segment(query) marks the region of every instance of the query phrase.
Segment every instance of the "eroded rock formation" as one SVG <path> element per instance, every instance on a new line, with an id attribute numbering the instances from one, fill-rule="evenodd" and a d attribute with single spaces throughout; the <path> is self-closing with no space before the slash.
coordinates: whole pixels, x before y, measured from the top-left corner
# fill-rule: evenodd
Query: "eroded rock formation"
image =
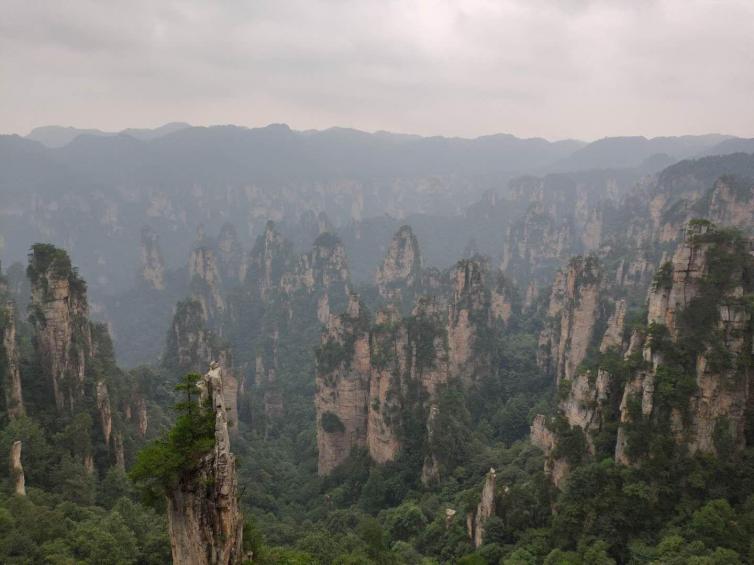
<path id="1" fill-rule="evenodd" d="M 7 414 L 10 419 L 17 418 L 25 414 L 20 373 L 18 347 L 16 339 L 16 310 L 14 302 L 10 301 L 3 305 L 0 315 L 3 352 L 5 367 L 5 402 Z"/>
<path id="2" fill-rule="evenodd" d="M 743 298 L 752 289 L 747 273 L 752 268 L 751 241 L 734 234 L 723 232 L 710 223 L 698 222 L 690 225 L 672 260 L 659 270 L 650 293 L 648 319 L 649 335 L 644 344 L 643 355 L 646 367 L 635 373 L 626 385 L 621 404 L 621 425 L 616 446 L 616 460 L 627 464 L 642 456 L 642 452 L 631 444 L 632 430 L 640 420 L 655 426 L 669 426 L 669 433 L 690 452 L 719 453 L 721 449 L 740 450 L 745 444 L 747 415 L 752 408 L 753 372 L 743 360 L 751 354 L 752 329 L 751 316 Z M 684 397 L 677 401 L 659 393 L 666 390 L 671 381 Z M 678 367 L 678 350 L 692 357 Z M 689 369 L 693 371 L 693 377 L 682 378 Z"/>
<path id="3" fill-rule="evenodd" d="M 321 347 L 318 351 L 315 402 L 317 413 L 317 441 L 319 453 L 318 471 L 320 475 L 328 474 L 348 457 L 352 449 L 366 446 L 370 370 L 369 321 L 357 295 L 351 295 L 346 312 L 340 316 L 332 316 L 323 334 Z"/>
<path id="4" fill-rule="evenodd" d="M 235 227 L 232 223 L 226 222 L 222 227 L 218 236 L 216 246 L 219 269 L 223 280 L 226 286 L 239 283 L 245 279 L 247 267 L 244 258 L 243 250 Z"/>
<path id="5" fill-rule="evenodd" d="M 554 375 L 557 383 L 562 379 L 571 379 L 576 375 L 578 367 L 585 358 L 589 347 L 593 340 L 593 331 L 600 315 L 600 289 L 602 274 L 598 260 L 593 256 L 573 258 L 567 269 L 558 272 L 552 287 L 547 314 L 548 318 L 546 326 L 540 335 L 539 344 L 538 364 L 544 370 Z"/>
<path id="6" fill-rule="evenodd" d="M 243 517 L 239 506 L 234 456 L 231 451 L 221 367 L 214 363 L 200 382 L 202 405 L 207 399 L 215 417 L 215 443 L 212 451 L 203 457 L 193 469 L 183 475 L 177 487 L 168 494 L 168 516 L 173 562 L 196 565 L 238 565 L 243 559 L 242 551 Z"/>
<path id="7" fill-rule="evenodd" d="M 178 303 L 168 336 L 163 366 L 179 374 L 198 371 L 212 363 L 216 363 L 224 381 L 224 390 L 226 395 L 225 404 L 228 410 L 228 418 L 233 434 L 237 433 L 238 425 L 238 399 L 240 383 L 233 366 L 233 361 L 230 347 L 213 332 L 206 327 L 201 302 L 189 299 Z"/>
<path id="8" fill-rule="evenodd" d="M 754 411 L 754 376 L 748 362 L 754 330 L 745 297 L 753 290 L 750 274 L 754 268 L 751 241 L 737 232 L 718 228 L 706 221 L 692 221 L 671 260 L 660 265 L 649 290 L 646 326 L 636 327 L 626 341 L 623 331 L 627 308 L 625 300 L 617 300 L 600 336 L 590 336 L 595 324 L 584 324 L 581 341 L 599 342 L 599 354 L 595 354 L 590 367 L 571 373 L 561 371 L 558 410 L 551 420 L 539 415 L 532 424 L 531 440 L 546 453 L 546 469 L 557 486 L 561 486 L 568 473 L 570 460 L 612 453 L 619 464 L 634 464 L 652 456 L 653 444 L 663 439 L 662 449 L 677 449 L 684 453 L 708 453 L 726 457 L 746 446 L 747 426 Z M 567 302 L 561 298 L 573 295 L 561 278 L 549 305 L 562 321 Z M 579 452 L 579 442 L 583 441 L 584 453 Z M 668 436 L 676 447 L 667 445 Z"/>
<path id="9" fill-rule="evenodd" d="M 159 290 L 165 289 L 165 266 L 159 243 L 159 235 L 149 227 L 144 227 L 141 231 L 141 256 L 142 266 L 141 277 L 153 288 Z"/>
<path id="10" fill-rule="evenodd" d="M 22 448 L 22 441 L 17 440 L 12 443 L 10 454 L 10 474 L 14 487 L 14 493 L 19 496 L 26 496 L 25 479 L 24 471 L 21 460 Z"/>
<path id="11" fill-rule="evenodd" d="M 376 282 L 379 294 L 387 300 L 401 302 L 402 293 L 416 291 L 421 284 L 422 268 L 422 262 L 417 238 L 409 226 L 403 225 L 393 237 L 385 257 L 376 275 Z"/>
<path id="12" fill-rule="evenodd" d="M 86 299 L 86 285 L 73 268 L 66 252 L 49 245 L 38 244 L 33 247 L 28 272 L 32 288 L 30 318 L 35 328 L 35 348 L 45 371 L 51 379 L 55 401 L 58 409 L 72 409 L 82 397 L 87 364 L 92 354 L 92 335 L 88 315 L 88 307 Z"/>
<path id="13" fill-rule="evenodd" d="M 201 304 L 204 319 L 213 321 L 218 319 L 224 312 L 226 308 L 224 296 L 222 292 L 222 280 L 214 251 L 208 247 L 202 245 L 194 248 L 191 253 L 189 261 L 189 277 L 192 296 Z"/>
<path id="14" fill-rule="evenodd" d="M 467 521 L 467 528 L 468 534 L 475 548 L 479 548 L 484 543 L 485 527 L 485 523 L 495 512 L 496 480 L 496 471 L 492 467 L 487 474 L 484 483 L 479 502 L 474 512 L 469 514 Z"/>
<path id="15" fill-rule="evenodd" d="M 489 337 L 494 319 L 505 317 L 507 308 L 501 294 L 497 308 L 491 306 L 493 293 L 486 286 L 486 264 L 480 259 L 462 261 L 445 275 L 445 282 L 436 295 L 419 298 L 409 316 L 402 316 L 398 304 L 391 303 L 379 310 L 372 324 L 355 295 L 351 296 L 346 313 L 341 316 L 331 316 L 318 353 L 316 410 L 318 417 L 319 473 L 325 475 L 346 459 L 353 448 L 366 448 L 374 461 L 384 463 L 395 460 L 401 448 L 403 427 L 409 414 L 417 415 L 425 424 L 427 442 L 432 444 L 433 418 L 438 412 L 437 399 L 442 386 L 454 380 L 469 388 L 490 368 L 490 352 L 482 350 L 479 339 Z M 428 483 L 435 479 L 440 471 L 440 459 L 429 453 L 423 473 Z"/>

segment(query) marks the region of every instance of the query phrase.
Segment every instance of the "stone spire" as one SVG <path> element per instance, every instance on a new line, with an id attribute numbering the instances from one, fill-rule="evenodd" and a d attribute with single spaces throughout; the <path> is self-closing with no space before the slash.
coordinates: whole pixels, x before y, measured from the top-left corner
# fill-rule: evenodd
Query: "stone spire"
<path id="1" fill-rule="evenodd" d="M 197 565 L 234 565 L 243 562 L 242 547 L 243 519 L 239 506 L 235 460 L 230 445 L 221 367 L 218 363 L 213 363 L 198 385 L 201 391 L 201 405 L 208 403 L 215 415 L 215 444 L 213 449 L 202 458 L 194 469 L 183 476 L 178 485 L 168 496 L 168 517 L 173 563 Z"/>
<path id="2" fill-rule="evenodd" d="M 10 457 L 10 474 L 14 484 L 14 493 L 19 496 L 26 496 L 24 469 L 21 462 L 22 441 L 17 440 L 12 443 Z"/>

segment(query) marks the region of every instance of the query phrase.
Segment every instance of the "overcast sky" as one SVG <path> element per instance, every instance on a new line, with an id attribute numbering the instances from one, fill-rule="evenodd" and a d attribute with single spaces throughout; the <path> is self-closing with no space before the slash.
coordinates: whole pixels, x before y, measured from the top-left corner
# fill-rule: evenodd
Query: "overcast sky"
<path id="1" fill-rule="evenodd" d="M 666 135 L 717 132 L 754 137 L 754 0 L 423 0 L 196 0 L 192 1 L 142 0 L 3 0 L 0 21 L 0 132 L 27 133 L 33 126 L 56 124 L 116 130 L 128 127 L 152 127 L 170 121 L 187 121 L 197 125 L 227 123 L 254 126 L 283 121 L 296 129 L 338 126 L 427 134 L 474 136 L 498 132 L 554 139 L 572 137 L 588 140 L 610 135 Z"/>

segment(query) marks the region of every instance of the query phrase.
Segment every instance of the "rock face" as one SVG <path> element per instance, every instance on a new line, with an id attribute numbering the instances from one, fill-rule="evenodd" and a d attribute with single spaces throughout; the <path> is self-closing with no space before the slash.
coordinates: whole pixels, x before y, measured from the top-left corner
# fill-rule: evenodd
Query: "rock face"
<path id="1" fill-rule="evenodd" d="M 706 223 L 692 223 L 686 231 L 684 242 L 679 246 L 671 262 L 660 269 L 650 292 L 648 317 L 649 337 L 644 344 L 643 355 L 647 368 L 636 372 L 625 386 L 621 406 L 621 419 L 615 456 L 617 461 L 628 464 L 641 456 L 641 452 L 631 446 L 631 431 L 638 421 L 645 421 L 657 426 L 668 425 L 677 444 L 682 444 L 691 453 L 720 453 L 721 449 L 739 450 L 745 446 L 746 424 L 752 409 L 753 372 L 741 359 L 750 354 L 752 335 L 751 317 L 742 298 L 752 289 L 746 273 L 752 268 L 751 242 L 735 235 L 729 235 Z M 686 371 L 693 370 L 694 379 L 683 381 L 683 402 L 673 402 L 660 394 L 668 386 L 667 381 L 679 373 L 673 353 L 679 345 L 693 356 L 684 365 Z"/>
<path id="2" fill-rule="evenodd" d="M 224 383 L 225 405 L 228 410 L 228 419 L 234 436 L 238 429 L 238 408 L 239 380 L 234 371 L 232 355 L 229 346 L 223 342 L 210 330 L 206 328 L 201 302 L 190 299 L 178 303 L 168 337 L 163 364 L 168 369 L 180 374 L 196 372 L 213 363 L 217 365 Z"/>
<path id="3" fill-rule="evenodd" d="M 243 560 L 242 549 L 243 517 L 239 508 L 234 456 L 231 452 L 221 371 L 219 366 L 213 365 L 201 381 L 202 400 L 209 399 L 209 404 L 215 415 L 215 444 L 213 450 L 202 458 L 194 469 L 183 476 L 178 486 L 168 496 L 168 516 L 173 562 L 200 565 L 236 565 Z"/>
<path id="4" fill-rule="evenodd" d="M 626 313 L 626 299 L 616 301 L 614 310 L 607 322 L 607 328 L 600 344 L 600 352 L 604 353 L 612 348 L 622 350 L 625 317 Z"/>
<path id="5" fill-rule="evenodd" d="M 467 518 L 467 528 L 469 536 L 473 543 L 475 548 L 479 548 L 484 542 L 484 526 L 487 519 L 494 515 L 495 510 L 496 473 L 494 468 L 491 468 L 486 476 L 479 503 L 475 511 Z"/>
<path id="6" fill-rule="evenodd" d="M 276 229 L 273 222 L 267 222 L 264 233 L 258 237 L 249 256 L 247 277 L 256 288 L 256 293 L 263 299 L 267 297 L 271 291 L 279 286 L 283 274 L 290 269 L 292 250 L 291 246 Z"/>
<path id="7" fill-rule="evenodd" d="M 25 481 L 25 476 L 21 460 L 22 442 L 17 440 L 12 443 L 10 454 L 10 475 L 14 485 L 14 493 L 19 496 L 26 496 Z"/>
<path id="8" fill-rule="evenodd" d="M 28 270 L 32 291 L 30 311 L 35 330 L 35 347 L 46 373 L 50 376 L 56 405 L 59 410 L 72 409 L 82 397 L 87 364 L 92 355 L 92 335 L 88 317 L 88 307 L 86 299 L 86 285 L 73 269 L 66 253 L 49 245 L 38 244 L 33 247 Z"/>
<path id="9" fill-rule="evenodd" d="M 159 244 L 159 237 L 157 233 L 149 227 L 144 227 L 141 231 L 141 255 L 142 267 L 141 276 L 153 289 L 162 290 L 165 288 L 165 266 Z"/>
<path id="10" fill-rule="evenodd" d="M 163 363 L 166 367 L 180 371 L 178 372 L 198 371 L 212 360 L 216 343 L 216 337 L 205 328 L 204 312 L 201 303 L 196 300 L 188 299 L 178 303 L 168 335 L 165 356 Z"/>
<path id="11" fill-rule="evenodd" d="M 556 486 L 560 487 L 567 476 L 569 468 L 565 459 L 554 457 L 554 451 L 557 446 L 557 439 L 555 433 L 549 429 L 546 416 L 540 414 L 535 417 L 531 426 L 530 433 L 530 439 L 533 445 L 538 446 L 546 455 L 544 470 Z"/>
<path id="12" fill-rule="evenodd" d="M 409 226 L 403 225 L 393 237 L 390 244 L 386 255 L 376 275 L 376 282 L 379 294 L 386 300 L 401 302 L 402 293 L 406 291 L 414 291 L 421 285 L 422 267 L 422 262 L 417 238 Z"/>
<path id="13" fill-rule="evenodd" d="M 501 265 L 501 270 L 519 282 L 546 278 L 553 266 L 557 267 L 573 250 L 573 234 L 570 224 L 560 222 L 539 202 L 531 205 L 525 215 L 508 229 Z"/>
<path id="14" fill-rule="evenodd" d="M 600 265 L 595 256 L 573 258 L 567 269 L 557 273 L 551 292 L 548 310 L 548 321 L 539 338 L 538 364 L 544 370 L 554 375 L 557 383 L 562 379 L 572 379 L 576 374 L 578 367 L 585 358 L 589 347 L 593 339 L 593 331 L 598 320 L 600 312 L 600 287 L 602 276 Z"/>
<path id="15" fill-rule="evenodd" d="M 235 227 L 232 223 L 226 222 L 222 227 L 218 236 L 216 245 L 219 268 L 222 278 L 226 286 L 244 281 L 246 274 L 246 265 L 243 250 Z"/>
<path id="16" fill-rule="evenodd" d="M 720 229 L 706 221 L 691 221 L 672 258 L 658 269 L 648 294 L 646 326 L 634 329 L 629 340 L 624 340 L 623 327 L 627 308 L 624 300 L 618 300 L 606 322 L 603 336 L 583 337 L 593 344 L 601 337 L 599 349 L 592 369 L 573 372 L 562 370 L 557 413 L 550 421 L 539 415 L 532 425 L 531 440 L 547 454 L 546 469 L 556 485 L 561 486 L 569 471 L 569 456 L 613 455 L 620 464 L 634 464 L 652 456 L 653 442 L 672 438 L 674 447 L 664 443 L 662 449 L 677 449 L 685 453 L 707 453 L 725 457 L 745 447 L 754 408 L 754 373 L 748 363 L 754 331 L 745 298 L 754 288 L 749 275 L 754 267 L 753 242 L 734 231 Z M 563 316 L 567 303 L 561 297 L 574 296 L 560 278 L 560 288 L 551 299 L 551 312 Z M 566 433 L 571 451 L 582 436 L 584 453 L 567 453 L 560 447 Z M 594 325 L 585 324 L 580 331 L 594 333 Z"/>
<path id="17" fill-rule="evenodd" d="M 210 248 L 205 246 L 196 246 L 191 253 L 189 261 L 189 277 L 192 296 L 201 303 L 204 320 L 216 320 L 225 312 L 225 302 L 222 291 L 222 280 L 214 251 Z"/>
<path id="18" fill-rule="evenodd" d="M 20 373 L 18 348 L 16 338 L 16 312 L 14 303 L 10 300 L 3 307 L 0 318 L 4 323 L 0 328 L 2 335 L 2 344 L 5 363 L 5 383 L 6 387 L 5 394 L 6 410 L 9 418 L 14 419 L 24 415 L 25 411 L 23 400 Z"/>
<path id="19" fill-rule="evenodd" d="M 279 332 L 276 330 L 268 337 L 263 346 L 257 353 L 255 361 L 255 385 L 262 395 L 265 435 L 269 435 L 275 425 L 279 423 L 284 414 L 284 408 L 282 391 L 277 379 L 278 365 L 278 348 Z"/>
<path id="20" fill-rule="evenodd" d="M 356 295 L 351 295 L 347 310 L 343 316 L 332 316 L 322 337 L 322 346 L 317 353 L 317 370 L 315 404 L 317 411 L 317 441 L 319 452 L 318 471 L 320 475 L 327 475 L 348 457 L 352 449 L 366 446 L 370 367 L 369 331 L 368 319 Z"/>
<path id="21" fill-rule="evenodd" d="M 325 476 L 346 459 L 353 448 L 366 448 L 374 461 L 384 463 L 395 460 L 401 448 L 403 433 L 407 420 L 418 416 L 425 423 L 426 441 L 432 444 L 433 422 L 438 413 L 437 398 L 441 387 L 452 380 L 470 387 L 490 366 L 489 355 L 477 348 L 478 340 L 489 332 L 495 316 L 491 298 L 493 294 L 484 284 L 487 277 L 485 263 L 476 259 L 462 261 L 445 276 L 445 286 L 437 291 L 437 296 L 419 298 L 410 316 L 402 317 L 397 304 L 391 303 L 377 312 L 373 325 L 356 297 L 352 294 L 345 315 L 331 316 L 318 352 L 316 407 L 318 422 L 319 472 Z M 436 479 L 440 470 L 439 460 L 429 453 L 423 474 L 428 482 Z"/>
<path id="22" fill-rule="evenodd" d="M 316 289 L 332 290 L 347 295 L 350 285 L 350 276 L 347 264 L 346 252 L 339 238 L 334 234 L 327 232 L 320 235 L 314 242 L 312 251 L 299 257 L 297 264 L 293 271 L 285 274 L 282 279 L 282 290 L 290 296 L 301 291 L 310 292 Z"/>

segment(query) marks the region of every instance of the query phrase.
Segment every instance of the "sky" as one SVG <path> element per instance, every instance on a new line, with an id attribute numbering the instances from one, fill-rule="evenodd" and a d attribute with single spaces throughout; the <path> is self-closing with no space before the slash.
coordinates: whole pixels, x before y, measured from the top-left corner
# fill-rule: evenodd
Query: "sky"
<path id="1" fill-rule="evenodd" d="M 596 139 L 614 135 L 674 135 L 718 132 L 754 138 L 754 0 L 214 0 L 65 0 L 3 0 L 0 21 L 0 132 L 26 134 L 34 127 L 51 124 L 118 130 L 128 127 L 154 127 L 170 121 L 186 121 L 195 125 L 234 124 L 252 127 L 285 122 L 295 129 L 338 127 L 466 137 L 505 132 L 524 137 Z"/>

